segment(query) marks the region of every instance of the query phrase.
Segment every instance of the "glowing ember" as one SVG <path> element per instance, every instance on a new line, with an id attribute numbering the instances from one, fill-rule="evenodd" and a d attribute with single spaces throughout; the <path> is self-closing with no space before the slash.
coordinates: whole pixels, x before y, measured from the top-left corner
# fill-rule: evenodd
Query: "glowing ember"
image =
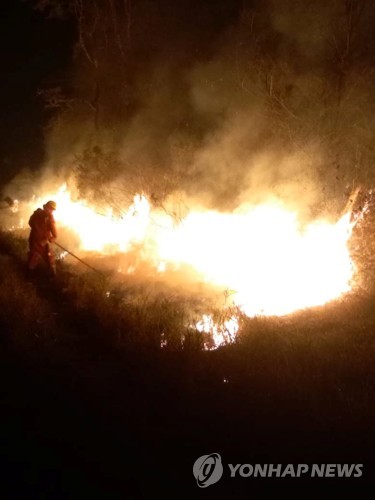
<path id="1" fill-rule="evenodd" d="M 233 301 L 247 316 L 262 315 L 284 315 L 300 309 L 324 304 L 349 291 L 354 269 L 347 245 L 353 225 L 348 211 L 337 223 L 321 221 L 300 228 L 296 214 L 275 202 L 255 206 L 242 206 L 232 214 L 212 211 L 193 211 L 178 225 L 164 212 L 152 211 L 148 200 L 142 195 L 136 195 L 132 206 L 116 218 L 109 209 L 104 215 L 84 201 L 74 201 L 64 185 L 56 194 L 50 193 L 40 200 L 33 200 L 32 209 L 51 198 L 57 202 L 56 218 L 61 226 L 66 226 L 78 235 L 82 250 L 94 250 L 102 253 L 127 251 L 133 243 L 142 243 L 142 254 L 154 264 L 157 271 L 162 274 L 168 267 L 190 266 L 206 281 L 224 288 L 234 290 Z M 208 316 L 198 325 L 205 332 L 206 325 L 211 324 Z M 211 330 L 214 335 L 223 337 L 223 333 L 211 326 Z M 226 326 L 229 336 L 233 332 Z"/>
<path id="2" fill-rule="evenodd" d="M 11 207 L 10 206 L 10 210 L 14 213 L 17 213 L 19 209 L 19 201 L 17 200 L 13 200 L 13 203 Z"/>
<path id="3" fill-rule="evenodd" d="M 64 251 L 63 251 L 58 255 L 57 259 L 58 257 L 58 260 L 64 260 L 68 254 L 68 252 Z"/>
<path id="4" fill-rule="evenodd" d="M 222 325 L 215 323 L 211 315 L 203 315 L 202 319 L 198 322 L 195 326 L 198 331 L 211 334 L 214 344 L 211 348 L 208 344 L 205 344 L 205 348 L 208 350 L 217 348 L 223 345 L 233 342 L 238 331 L 239 326 L 237 319 L 233 317 L 229 319 L 224 321 Z"/>

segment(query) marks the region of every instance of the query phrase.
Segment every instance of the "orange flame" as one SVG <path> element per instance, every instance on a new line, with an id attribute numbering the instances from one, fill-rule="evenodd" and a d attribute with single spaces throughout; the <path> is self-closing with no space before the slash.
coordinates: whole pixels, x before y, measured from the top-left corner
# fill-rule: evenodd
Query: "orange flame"
<path id="1" fill-rule="evenodd" d="M 67 226 L 79 236 L 81 249 L 102 252 L 126 252 L 135 241 L 144 243 L 145 254 L 160 273 L 170 264 L 192 266 L 207 282 L 236 291 L 233 301 L 247 316 L 264 315 L 284 315 L 300 309 L 324 304 L 350 291 L 354 268 L 347 245 L 353 225 L 350 220 L 350 213 L 346 213 L 338 222 L 317 221 L 304 227 L 299 226 L 296 213 L 291 212 L 279 203 L 271 202 L 256 206 L 241 206 L 233 213 L 221 213 L 214 211 L 193 211 L 176 226 L 166 214 L 152 209 L 146 197 L 142 195 L 136 195 L 132 205 L 118 217 L 114 217 L 110 209 L 104 214 L 98 214 L 94 207 L 82 200 L 74 202 L 66 186 L 62 186 L 58 191 L 33 202 L 34 206 L 53 198 L 57 203 L 56 218 L 60 225 Z M 203 318 L 200 328 L 206 323 Z"/>

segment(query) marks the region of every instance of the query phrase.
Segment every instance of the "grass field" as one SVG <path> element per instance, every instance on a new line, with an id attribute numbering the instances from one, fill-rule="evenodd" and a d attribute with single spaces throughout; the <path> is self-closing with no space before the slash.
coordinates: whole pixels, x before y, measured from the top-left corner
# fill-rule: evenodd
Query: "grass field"
<path id="1" fill-rule="evenodd" d="M 298 492 L 306 497 L 344 490 L 363 497 L 361 488 L 372 483 L 374 445 L 375 393 L 375 295 L 361 291 L 329 305 L 281 318 L 242 318 L 236 342 L 215 350 L 204 350 L 204 335 L 186 327 L 192 311 L 198 311 L 203 297 L 172 294 L 152 283 L 111 284 L 108 297 L 108 284 L 94 273 L 60 262 L 57 283 L 49 283 L 42 269 L 32 282 L 25 280 L 26 241 L 9 233 L 0 233 L 0 258 L 1 390 L 2 394 L 1 451 L 4 457 L 3 480 L 13 488 L 16 499 L 27 491 L 29 498 L 74 498 L 88 495 L 109 498 L 158 498 L 163 492 L 189 498 L 200 494 L 217 498 L 244 493 L 261 499 L 269 492 Z M 364 473 L 361 479 L 322 479 L 308 482 L 301 480 L 225 480 L 206 490 L 198 490 L 192 472 L 192 465 L 198 456 L 218 451 L 228 463 L 364 463 Z M 161 348 L 161 334 L 168 344 Z"/>

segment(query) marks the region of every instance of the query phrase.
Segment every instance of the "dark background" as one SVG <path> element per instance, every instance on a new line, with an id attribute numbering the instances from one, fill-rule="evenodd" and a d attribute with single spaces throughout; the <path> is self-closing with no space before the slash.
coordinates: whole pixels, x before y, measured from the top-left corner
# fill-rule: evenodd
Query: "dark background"
<path id="1" fill-rule="evenodd" d="M 34 10 L 31 3 L 20 0 L 0 2 L 0 48 L 1 70 L 0 113 L 0 165 L 1 184 L 3 185 L 25 167 L 33 169 L 40 167 L 44 159 L 44 128 L 48 125 L 49 113 L 45 110 L 43 101 L 38 95 L 38 90 L 45 86 L 64 82 L 64 72 L 70 64 L 74 34 L 74 28 L 71 23 L 58 20 L 47 19 Z"/>

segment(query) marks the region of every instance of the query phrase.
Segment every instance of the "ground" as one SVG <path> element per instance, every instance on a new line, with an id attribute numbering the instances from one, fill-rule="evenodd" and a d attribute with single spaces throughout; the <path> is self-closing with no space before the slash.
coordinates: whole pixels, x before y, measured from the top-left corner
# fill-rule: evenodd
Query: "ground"
<path id="1" fill-rule="evenodd" d="M 120 303 L 108 305 L 94 276 L 89 271 L 77 278 L 61 263 L 57 283 L 49 283 L 43 269 L 33 281 L 27 281 L 25 274 L 25 241 L 3 232 L 0 239 L 1 409 L 0 443 L 2 460 L 0 489 L 2 498 L 143 498 L 152 498 L 170 495 L 180 498 L 207 497 L 221 498 L 243 494 L 260 499 L 271 493 L 323 497 L 344 491 L 366 498 L 365 487 L 371 485 L 374 470 L 375 364 L 375 297 L 368 294 L 357 295 L 327 306 L 284 318 L 258 318 L 247 321 L 237 342 L 214 351 L 203 351 L 197 341 L 186 343 L 184 348 L 173 342 L 163 350 L 154 339 L 164 312 L 173 331 L 171 305 L 166 302 L 156 315 L 145 308 L 141 318 L 135 308 L 122 310 Z M 220 482 L 205 489 L 198 489 L 192 473 L 193 463 L 200 455 L 218 452 L 225 463 L 307 463 L 363 463 L 363 477 L 347 479 L 268 479 L 252 478 L 230 479 L 227 474 Z"/>

